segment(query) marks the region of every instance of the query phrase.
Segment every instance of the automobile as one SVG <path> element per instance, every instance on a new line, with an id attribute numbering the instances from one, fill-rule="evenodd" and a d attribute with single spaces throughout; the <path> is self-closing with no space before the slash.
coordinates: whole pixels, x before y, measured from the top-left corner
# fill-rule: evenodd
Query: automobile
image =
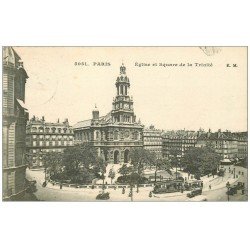
<path id="1" fill-rule="evenodd" d="M 110 199 L 110 197 L 109 192 L 105 192 L 107 193 L 99 193 L 96 197 L 97 200 L 106 200 Z"/>
<path id="2" fill-rule="evenodd" d="M 227 192 L 225 193 L 228 195 L 232 195 L 237 194 L 238 187 L 239 186 L 235 185 L 231 187 L 230 186 Z"/>
<path id="3" fill-rule="evenodd" d="M 191 192 L 190 191 L 187 195 L 188 198 L 192 198 L 198 195 L 201 195 L 202 193 L 202 188 L 197 188 L 193 189 Z"/>
<path id="4" fill-rule="evenodd" d="M 207 197 L 203 195 L 198 195 L 192 198 L 188 199 L 188 201 L 199 201 L 197 202 L 203 201 L 207 201 Z"/>

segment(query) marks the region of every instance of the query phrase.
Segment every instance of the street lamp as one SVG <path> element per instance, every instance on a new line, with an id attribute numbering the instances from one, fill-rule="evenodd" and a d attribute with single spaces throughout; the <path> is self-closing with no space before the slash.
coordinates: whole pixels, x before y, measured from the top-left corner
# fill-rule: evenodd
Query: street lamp
<path id="1" fill-rule="evenodd" d="M 228 202 L 229 200 L 229 193 L 230 185 L 229 180 L 226 184 L 228 197 Z"/>
<path id="2" fill-rule="evenodd" d="M 46 175 L 47 171 L 47 167 L 44 167 L 45 178 L 45 182 L 46 182 L 47 176 Z"/>
<path id="3" fill-rule="evenodd" d="M 131 197 L 131 201 L 133 201 L 133 184 L 130 184 L 130 190 L 129 197 Z"/>

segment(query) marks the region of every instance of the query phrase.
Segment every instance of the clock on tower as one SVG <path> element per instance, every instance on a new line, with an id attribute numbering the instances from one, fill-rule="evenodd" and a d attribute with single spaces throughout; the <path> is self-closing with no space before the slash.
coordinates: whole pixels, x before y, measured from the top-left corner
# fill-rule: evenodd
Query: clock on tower
<path id="1" fill-rule="evenodd" d="M 127 104 L 124 104 L 124 108 L 127 109 L 129 109 L 129 104 L 125 103 Z"/>

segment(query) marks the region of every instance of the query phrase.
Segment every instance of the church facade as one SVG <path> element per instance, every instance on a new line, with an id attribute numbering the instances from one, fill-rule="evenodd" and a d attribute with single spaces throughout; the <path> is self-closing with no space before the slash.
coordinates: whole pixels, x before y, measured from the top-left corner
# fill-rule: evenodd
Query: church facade
<path id="1" fill-rule="evenodd" d="M 136 120 L 136 116 L 134 112 L 133 99 L 129 94 L 130 86 L 130 81 L 126 74 L 126 68 L 123 64 L 120 68 L 120 73 L 115 83 L 116 91 L 116 96 L 113 100 L 112 109 L 106 116 L 99 116 L 99 111 L 96 106 L 92 112 L 92 119 L 81 121 L 73 126 L 75 143 L 77 144 L 87 142 L 98 150 L 98 154 L 106 160 L 107 162 L 116 164 L 121 163 L 127 163 L 129 160 L 129 154 L 131 149 L 135 147 L 143 147 L 143 126 Z"/>

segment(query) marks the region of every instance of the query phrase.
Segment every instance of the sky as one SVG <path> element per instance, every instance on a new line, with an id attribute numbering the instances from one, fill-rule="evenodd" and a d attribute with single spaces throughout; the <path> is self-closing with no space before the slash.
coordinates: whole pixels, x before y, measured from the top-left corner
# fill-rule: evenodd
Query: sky
<path id="1" fill-rule="evenodd" d="M 213 54 L 206 53 L 198 47 L 13 47 L 22 59 L 29 78 L 26 85 L 26 97 L 25 104 L 29 110 L 30 118 L 34 115 L 38 117 L 45 116 L 46 121 L 55 122 L 59 117 L 60 121 L 68 118 L 71 125 L 83 120 L 90 119 L 92 110 L 96 103 L 101 116 L 107 114 L 112 108 L 112 101 L 116 94 L 115 81 L 119 74 L 121 64 L 124 63 L 127 69 L 127 75 L 130 79 L 130 93 L 133 97 L 135 114 L 145 126 L 154 125 L 157 129 L 172 130 L 184 129 L 188 130 L 209 129 L 213 131 L 219 130 L 242 131 L 247 131 L 247 47 L 221 47 Z M 83 65 L 75 65 L 75 62 L 86 62 L 87 66 Z M 196 63 L 203 65 L 196 67 Z M 232 67 L 234 63 L 238 67 Z M 228 63 L 231 67 L 227 67 Z"/>

